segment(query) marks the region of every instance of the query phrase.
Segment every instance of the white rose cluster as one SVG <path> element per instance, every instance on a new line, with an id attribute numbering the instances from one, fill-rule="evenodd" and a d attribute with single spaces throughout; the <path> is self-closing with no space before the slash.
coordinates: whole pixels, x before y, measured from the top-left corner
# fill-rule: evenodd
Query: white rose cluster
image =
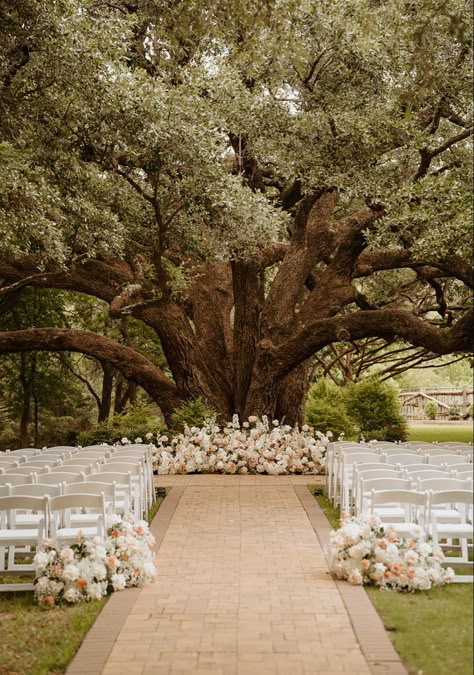
<path id="1" fill-rule="evenodd" d="M 34 559 L 35 567 L 35 600 L 42 606 L 51 608 L 62 601 L 72 604 L 82 601 L 99 599 L 114 591 L 118 591 L 131 586 L 142 586 L 156 579 L 155 557 L 151 548 L 154 540 L 145 521 L 136 522 L 130 517 L 122 517 L 115 514 L 109 517 L 108 534 L 105 540 L 98 537 L 87 539 L 80 534 L 75 543 L 70 546 L 57 547 L 54 541 L 48 540 L 43 543 L 43 548 L 37 552 Z"/>
<path id="2" fill-rule="evenodd" d="M 234 416 L 233 421 L 222 427 L 216 424 L 214 420 L 207 420 L 202 427 L 185 428 L 184 432 L 169 440 L 167 436 L 158 436 L 154 445 L 154 470 L 159 474 L 219 473 L 224 474 L 267 474 L 271 475 L 292 474 L 320 474 L 324 472 L 326 451 L 329 437 L 305 425 L 300 429 L 281 424 L 278 420 L 269 421 L 266 417 L 258 418 L 252 415 L 241 426 L 238 416 Z M 151 442 L 153 436 L 147 433 L 146 438 Z"/>
<path id="3" fill-rule="evenodd" d="M 420 526 L 414 526 L 412 538 L 400 541 L 395 531 L 391 528 L 385 529 L 377 517 L 364 515 L 359 517 L 344 517 L 338 530 L 331 533 L 328 555 L 331 569 L 337 578 L 346 580 L 355 585 L 374 585 L 384 589 L 399 591 L 413 591 L 428 590 L 435 586 L 439 586 L 452 581 L 454 577 L 454 571 L 450 568 L 445 569 L 441 566 L 445 556 L 439 547 L 434 547 L 428 542 L 425 534 Z"/>

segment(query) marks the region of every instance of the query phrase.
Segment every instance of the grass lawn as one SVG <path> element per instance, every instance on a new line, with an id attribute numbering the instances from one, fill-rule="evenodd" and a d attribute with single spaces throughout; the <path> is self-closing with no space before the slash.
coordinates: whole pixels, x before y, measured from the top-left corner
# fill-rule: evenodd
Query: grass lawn
<path id="1" fill-rule="evenodd" d="M 33 602 L 33 593 L 22 593 L 20 594 L 0 594 L 0 675 L 42 675 L 64 672 L 68 663 L 74 655 L 105 603 L 106 599 L 70 606 L 57 607 L 52 610 L 41 609 Z"/>
<path id="2" fill-rule="evenodd" d="M 427 591 L 406 594 L 382 591 L 376 588 L 367 588 L 366 591 L 389 632 L 389 636 L 409 671 L 414 675 L 470 675 L 472 671 L 473 591 L 473 584 L 453 584 Z M 339 513 L 324 494 L 315 496 L 329 521 L 335 529 L 339 526 Z"/>
<path id="3" fill-rule="evenodd" d="M 34 603 L 33 592 L 1 593 L 1 583 L 32 582 L 32 577 L 4 577 L 0 581 L 0 675 L 52 675 L 64 672 L 107 600 L 93 601 L 70 606 L 65 605 L 47 609 L 40 608 Z M 163 500 L 158 498 L 148 514 L 148 522 L 152 520 Z"/>
<path id="4" fill-rule="evenodd" d="M 409 423 L 408 428 L 408 440 L 413 441 L 439 442 L 454 441 L 473 443 L 473 423 L 468 423 L 461 425 L 439 424 L 421 424 Z"/>

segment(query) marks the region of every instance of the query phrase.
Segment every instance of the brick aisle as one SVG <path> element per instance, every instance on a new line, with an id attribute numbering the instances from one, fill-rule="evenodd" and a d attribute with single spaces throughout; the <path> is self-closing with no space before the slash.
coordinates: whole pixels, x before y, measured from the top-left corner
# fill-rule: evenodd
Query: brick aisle
<path id="1" fill-rule="evenodd" d="M 168 479 L 168 484 L 181 484 L 184 489 L 158 552 L 158 581 L 140 592 L 102 671 L 103 675 L 152 675 L 197 674 L 248 675 L 318 673 L 322 675 L 334 673 L 368 674 L 371 670 L 357 642 L 346 607 L 336 584 L 330 576 L 317 536 L 295 491 L 295 484 L 317 481 L 262 477 L 221 477 L 213 477 L 209 480 L 181 480 L 184 476 Z"/>

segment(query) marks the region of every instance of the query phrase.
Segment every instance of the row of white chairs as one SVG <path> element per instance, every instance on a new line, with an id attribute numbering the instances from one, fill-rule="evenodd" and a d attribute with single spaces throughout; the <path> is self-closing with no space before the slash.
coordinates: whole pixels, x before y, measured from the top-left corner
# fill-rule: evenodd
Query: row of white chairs
<path id="1" fill-rule="evenodd" d="M 428 490 L 423 491 L 408 489 L 390 489 L 380 490 L 372 489 L 369 498 L 370 507 L 368 513 L 378 516 L 385 527 L 391 526 L 402 540 L 415 536 L 417 526 L 421 526 L 432 538 L 433 544 L 445 548 L 456 548 L 460 555 L 446 554 L 444 564 L 472 564 L 468 556 L 472 548 L 474 535 L 473 524 L 473 489 L 449 489 L 436 491 Z M 472 575 L 459 575 L 455 581 L 473 581 Z M 458 542 L 454 547 L 453 540 Z"/>
<path id="2" fill-rule="evenodd" d="M 45 538 L 53 538 L 59 545 L 76 542 L 80 532 L 87 537 L 106 536 L 107 512 L 112 513 L 111 500 L 107 501 L 103 491 L 96 494 L 89 492 L 80 492 L 56 496 L 14 495 L 0 497 L 0 572 L 33 571 L 33 555 Z M 21 555 L 21 561 L 16 559 Z"/>
<path id="3" fill-rule="evenodd" d="M 50 448 L 41 453 L 28 456 L 21 455 L 22 450 L 5 453 L 7 458 L 0 459 L 0 485 L 30 483 L 62 484 L 83 480 L 87 477 L 120 472 L 131 475 L 132 482 L 138 484 L 139 498 L 133 497 L 134 512 L 141 517 L 145 516 L 147 510 L 153 503 L 155 496 L 153 481 L 153 459 L 150 445 L 129 445 L 117 448 L 110 446 L 93 446 L 86 448 Z M 17 457 L 21 457 L 22 461 L 17 461 Z"/>
<path id="4" fill-rule="evenodd" d="M 336 506 L 342 502 L 343 509 L 347 506 L 348 495 L 351 488 L 353 465 L 361 463 L 378 463 L 405 466 L 421 464 L 449 470 L 459 468 L 466 471 L 473 467 L 468 457 L 447 452 L 440 455 L 436 452 L 432 454 L 405 450 L 401 453 L 398 445 L 394 453 L 391 448 L 378 448 L 363 444 L 347 443 L 332 443 L 328 445 L 326 459 L 326 484 L 328 496 Z"/>
<path id="5" fill-rule="evenodd" d="M 398 489 L 422 492 L 430 491 L 435 492 L 450 490 L 472 490 L 473 479 L 471 474 L 468 478 L 451 476 L 443 472 L 424 472 L 413 474 L 407 473 L 402 470 L 393 469 L 381 471 L 365 469 L 363 464 L 354 474 L 352 499 L 350 512 L 353 516 L 370 511 L 370 497 L 372 490 L 378 490 Z"/>

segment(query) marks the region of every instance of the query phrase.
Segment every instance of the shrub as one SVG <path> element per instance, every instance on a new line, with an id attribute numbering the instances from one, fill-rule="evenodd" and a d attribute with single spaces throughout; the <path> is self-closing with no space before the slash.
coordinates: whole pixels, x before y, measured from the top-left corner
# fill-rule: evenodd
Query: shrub
<path id="1" fill-rule="evenodd" d="M 198 426 L 203 426 L 206 419 L 216 417 L 216 410 L 209 405 L 200 398 L 183 403 L 173 414 L 171 418 L 173 430 L 181 432 L 183 431 L 185 426 L 189 427 Z"/>
<path id="2" fill-rule="evenodd" d="M 395 435 L 397 440 L 406 440 L 407 434 L 406 422 L 400 412 L 399 402 L 395 390 L 385 383 L 374 380 L 368 380 L 348 387 L 346 395 L 347 409 L 348 413 L 358 426 L 361 434 L 365 439 L 393 440 Z"/>
<path id="3" fill-rule="evenodd" d="M 429 420 L 435 420 L 438 414 L 439 408 L 437 404 L 433 401 L 428 401 L 424 406 L 424 411 Z"/>
<path id="4" fill-rule="evenodd" d="M 466 418 L 473 418 L 473 404 L 470 404 L 467 408 L 466 414 Z"/>
<path id="5" fill-rule="evenodd" d="M 333 406 L 324 401 L 311 401 L 307 406 L 305 415 L 307 423 L 325 435 L 330 430 L 336 437 L 342 434 L 346 437 L 354 436 L 356 432 L 354 426 L 343 408 Z"/>
<path id="6" fill-rule="evenodd" d="M 93 444 L 108 443 L 113 444 L 121 441 L 122 438 L 127 438 L 132 442 L 137 438 L 141 438 L 145 443 L 145 437 L 147 433 L 154 433 L 162 431 L 164 429 L 155 415 L 151 414 L 149 409 L 146 405 L 140 404 L 136 404 L 127 408 L 123 413 L 117 414 L 107 421 L 93 426 L 88 430 L 78 434 L 76 440 L 77 444 L 84 446 Z"/>
<path id="7" fill-rule="evenodd" d="M 451 420 L 458 420 L 461 418 L 461 414 L 459 406 L 455 404 L 454 404 L 449 407 L 448 412 L 448 418 Z"/>

